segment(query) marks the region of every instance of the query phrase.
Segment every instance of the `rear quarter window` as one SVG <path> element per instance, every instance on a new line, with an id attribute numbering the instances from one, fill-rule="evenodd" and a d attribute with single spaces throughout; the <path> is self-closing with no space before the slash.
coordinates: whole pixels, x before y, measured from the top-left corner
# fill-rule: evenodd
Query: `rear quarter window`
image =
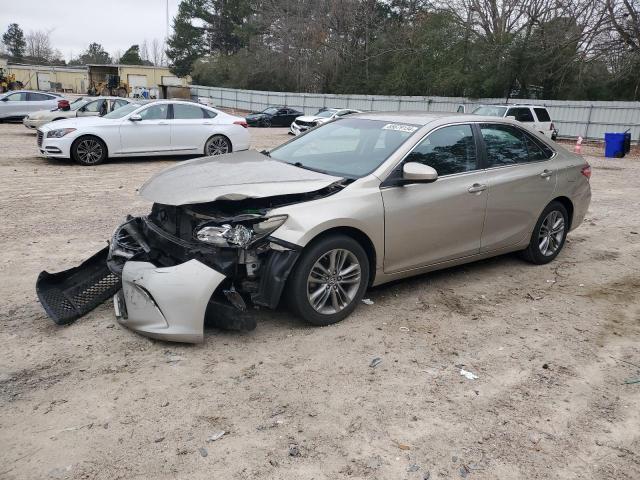
<path id="1" fill-rule="evenodd" d="M 548 112 L 545 108 L 534 108 L 534 110 L 539 122 L 549 122 L 552 120 L 551 119 Z"/>

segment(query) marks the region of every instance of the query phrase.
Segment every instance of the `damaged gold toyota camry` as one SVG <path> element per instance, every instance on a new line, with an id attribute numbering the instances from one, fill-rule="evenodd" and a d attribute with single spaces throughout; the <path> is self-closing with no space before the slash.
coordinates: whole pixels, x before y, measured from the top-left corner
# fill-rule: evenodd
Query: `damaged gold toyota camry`
<path id="1" fill-rule="evenodd" d="M 59 324 L 69 323 L 112 296 L 118 322 L 136 331 L 155 338 L 186 342 L 202 342 L 205 318 L 227 328 L 250 329 L 256 326 L 255 315 L 246 314 L 252 306 L 274 308 L 283 300 L 296 315 L 314 325 L 328 325 L 344 319 L 359 305 L 368 286 L 518 250 L 532 264 L 550 263 L 562 250 L 567 233 L 582 222 L 590 201 L 590 166 L 582 159 L 514 120 L 462 115 L 405 112 L 401 113 L 365 113 L 339 119 L 317 127 L 268 152 L 247 151 L 196 159 L 172 167 L 147 180 L 139 194 L 155 203 L 147 216 L 129 218 L 115 230 L 109 246 L 76 268 L 55 274 L 42 271 L 37 282 L 37 294 L 48 315 Z"/>

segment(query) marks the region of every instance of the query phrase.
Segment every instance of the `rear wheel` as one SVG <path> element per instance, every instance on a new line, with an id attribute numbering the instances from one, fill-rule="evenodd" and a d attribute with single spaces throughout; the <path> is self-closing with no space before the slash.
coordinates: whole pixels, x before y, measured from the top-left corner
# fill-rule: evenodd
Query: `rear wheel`
<path id="1" fill-rule="evenodd" d="M 527 260 L 535 264 L 545 264 L 550 262 L 557 257 L 564 245 L 568 229 L 568 214 L 566 208 L 559 202 L 553 201 L 544 209 L 537 222 L 531 237 L 529 246 L 523 252 L 523 257 Z"/>
<path id="2" fill-rule="evenodd" d="M 96 165 L 102 163 L 107 157 L 107 148 L 103 141 L 96 137 L 92 136 L 84 136 L 76 140 L 71 147 L 71 154 L 74 161 L 83 165 L 88 166 Z"/>
<path id="3" fill-rule="evenodd" d="M 220 155 L 232 152 L 231 142 L 225 136 L 221 135 L 214 135 L 209 139 L 205 145 L 204 153 L 208 156 Z"/>
<path id="4" fill-rule="evenodd" d="M 335 235 L 323 238 L 305 249 L 288 281 L 286 294 L 290 309 L 297 315 L 312 325 L 325 326 L 341 321 L 352 313 L 362 299 L 367 288 L 370 268 L 366 253 L 360 244 L 352 238 L 344 235 Z"/>

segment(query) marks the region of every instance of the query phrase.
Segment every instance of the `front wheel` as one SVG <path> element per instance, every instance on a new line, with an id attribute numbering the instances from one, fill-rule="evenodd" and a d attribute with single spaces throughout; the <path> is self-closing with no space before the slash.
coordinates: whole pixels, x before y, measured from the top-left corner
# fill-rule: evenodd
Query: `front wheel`
<path id="1" fill-rule="evenodd" d="M 568 229 L 568 214 L 566 208 L 559 202 L 553 201 L 544 209 L 537 222 L 531 237 L 529 246 L 522 252 L 525 259 L 535 264 L 545 264 L 550 262 L 557 257 L 564 245 Z"/>
<path id="2" fill-rule="evenodd" d="M 103 141 L 96 137 L 90 136 L 83 136 L 74 142 L 71 148 L 71 153 L 73 160 L 82 165 L 89 166 L 100 164 L 107 158 L 107 148 Z"/>
<path id="3" fill-rule="evenodd" d="M 222 135 L 214 135 L 209 139 L 205 145 L 205 155 L 210 156 L 220 155 L 232 152 L 231 142 L 227 138 Z"/>
<path id="4" fill-rule="evenodd" d="M 267 118 L 266 118 L 262 120 L 262 126 L 266 128 L 270 128 L 272 125 L 272 123 L 271 119 Z"/>
<path id="5" fill-rule="evenodd" d="M 290 309 L 297 315 L 312 325 L 325 326 L 341 321 L 352 313 L 364 296 L 368 283 L 370 266 L 367 255 L 362 246 L 353 238 L 342 235 L 333 235 L 321 239 L 304 250 L 288 282 L 286 294 Z"/>

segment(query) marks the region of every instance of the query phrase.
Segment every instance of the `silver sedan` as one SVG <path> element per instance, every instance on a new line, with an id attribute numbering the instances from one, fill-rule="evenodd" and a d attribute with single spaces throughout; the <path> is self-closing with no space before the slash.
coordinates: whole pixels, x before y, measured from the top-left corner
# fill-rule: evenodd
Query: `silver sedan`
<path id="1" fill-rule="evenodd" d="M 501 118 L 429 113 L 364 113 L 338 119 L 303 134 L 269 152 L 248 151 L 184 162 L 155 175 L 140 190 L 141 195 L 155 204 L 148 216 L 131 218 L 115 231 L 109 251 L 101 251 L 79 268 L 53 275 L 44 272 L 37 289 L 41 300 L 54 319 L 74 319 L 86 310 L 62 311 L 64 317 L 56 317 L 55 301 L 60 291 L 85 291 L 93 285 L 77 286 L 84 277 L 112 286 L 103 295 L 115 294 L 116 314 L 123 325 L 152 337 L 189 342 L 202 341 L 204 318 L 212 318 L 215 325 L 251 329 L 256 323 L 245 315 L 249 306 L 277 307 L 282 297 L 296 315 L 314 325 L 328 325 L 346 318 L 360 303 L 368 287 L 438 269 L 516 251 L 535 265 L 549 263 L 561 253 L 568 232 L 581 224 L 590 202 L 590 167 L 583 159 L 515 121 Z"/>

